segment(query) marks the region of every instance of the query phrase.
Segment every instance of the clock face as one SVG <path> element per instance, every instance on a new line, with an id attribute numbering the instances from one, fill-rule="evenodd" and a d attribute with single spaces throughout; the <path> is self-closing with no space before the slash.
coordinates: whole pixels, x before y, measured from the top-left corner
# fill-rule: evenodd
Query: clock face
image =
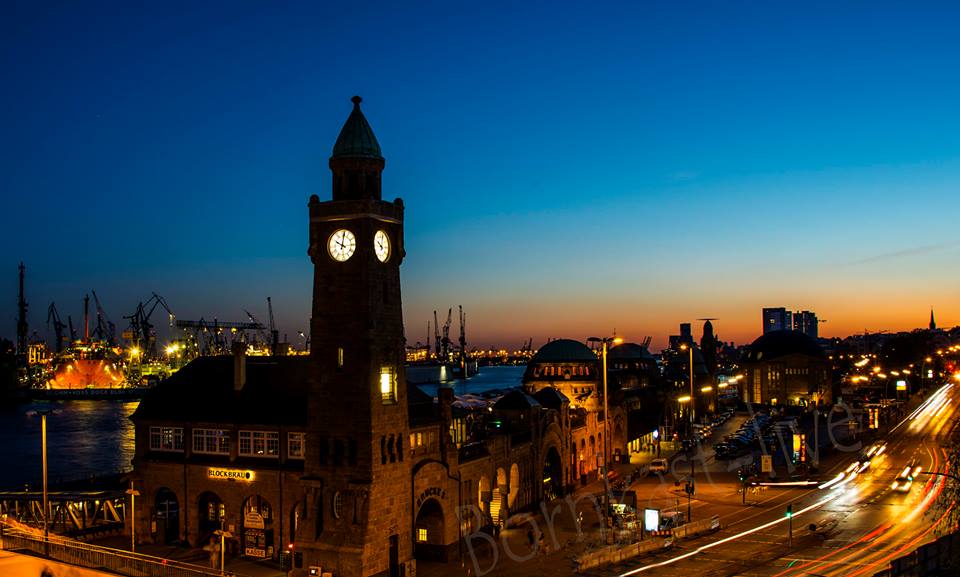
<path id="1" fill-rule="evenodd" d="M 378 230 L 374 237 L 374 243 L 375 253 L 378 259 L 382 262 L 386 262 L 390 255 L 390 243 L 388 235 L 382 230 Z"/>
<path id="2" fill-rule="evenodd" d="M 355 236 L 351 231 L 344 229 L 338 229 L 330 237 L 328 244 L 328 251 L 331 257 L 336 260 L 342 262 L 347 260 L 354 254 L 356 247 L 356 240 Z"/>

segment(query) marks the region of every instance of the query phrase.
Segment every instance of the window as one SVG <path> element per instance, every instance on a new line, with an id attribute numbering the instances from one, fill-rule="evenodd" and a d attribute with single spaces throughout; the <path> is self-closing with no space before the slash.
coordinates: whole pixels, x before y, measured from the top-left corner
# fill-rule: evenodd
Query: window
<path id="1" fill-rule="evenodd" d="M 417 541 L 423 543 L 427 542 L 428 538 L 428 533 L 427 528 L 423 527 L 417 527 Z"/>
<path id="2" fill-rule="evenodd" d="M 342 496 L 340 492 L 334 492 L 332 500 L 332 512 L 335 519 L 339 519 L 342 515 Z"/>
<path id="3" fill-rule="evenodd" d="M 184 450 L 183 439 L 183 429 L 179 427 L 150 427 L 150 449 L 157 451 L 178 451 L 182 452 Z"/>
<path id="4" fill-rule="evenodd" d="M 342 347 L 338 347 L 337 352 L 337 364 L 338 368 L 343 368 L 344 364 L 344 351 Z"/>
<path id="5" fill-rule="evenodd" d="M 305 456 L 304 448 L 305 444 L 305 433 L 299 432 L 290 432 L 288 435 L 288 440 L 287 457 L 293 459 L 303 459 Z"/>
<path id="6" fill-rule="evenodd" d="M 380 382 L 380 389 L 382 404 L 393 404 L 397 402 L 396 391 L 396 379 L 394 370 L 390 367 L 384 367 L 381 369 Z"/>
<path id="7" fill-rule="evenodd" d="M 275 457 L 279 455 L 279 433 L 274 431 L 239 431 L 239 455 L 247 456 Z"/>
<path id="8" fill-rule="evenodd" d="M 230 450 L 230 433 L 228 430 L 216 429 L 193 429 L 193 452 L 197 453 L 216 454 L 229 454 Z"/>

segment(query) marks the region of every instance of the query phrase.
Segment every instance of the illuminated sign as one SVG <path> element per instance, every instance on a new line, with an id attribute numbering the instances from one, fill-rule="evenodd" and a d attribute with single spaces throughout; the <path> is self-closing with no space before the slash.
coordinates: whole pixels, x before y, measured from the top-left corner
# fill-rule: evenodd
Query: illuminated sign
<path id="1" fill-rule="evenodd" d="M 906 391 L 907 387 L 907 384 L 905 380 L 898 380 L 896 383 L 896 390 L 899 391 Z"/>
<path id="2" fill-rule="evenodd" d="M 658 531 L 660 527 L 660 510 L 648 508 L 644 510 L 644 530 L 649 532 Z"/>
<path id="3" fill-rule="evenodd" d="M 251 470 L 230 469 L 222 468 L 208 468 L 208 479 L 215 479 L 238 480 L 248 482 L 252 482 L 255 478 L 255 473 Z"/>

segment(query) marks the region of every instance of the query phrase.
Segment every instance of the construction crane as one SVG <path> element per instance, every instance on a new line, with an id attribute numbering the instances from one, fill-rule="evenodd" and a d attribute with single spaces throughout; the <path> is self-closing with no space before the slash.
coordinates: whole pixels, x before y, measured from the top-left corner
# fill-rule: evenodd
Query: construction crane
<path id="1" fill-rule="evenodd" d="M 268 312 L 268 319 L 269 323 L 271 354 L 273 355 L 277 355 L 279 346 L 279 335 L 278 330 L 276 327 L 273 311 L 271 297 L 267 296 Z"/>
<path id="2" fill-rule="evenodd" d="M 111 346 L 116 345 L 115 328 L 114 323 L 109 320 L 95 291 L 91 291 L 95 303 L 97 318 L 96 326 L 94 333 L 97 339 L 105 341 Z"/>
<path id="3" fill-rule="evenodd" d="M 68 314 L 68 323 L 70 343 L 72 345 L 77 339 L 77 334 L 74 327 L 72 320 L 72 316 Z"/>
<path id="4" fill-rule="evenodd" d="M 641 347 L 649 350 L 649 346 L 652 340 L 652 336 L 645 336 L 642 340 L 640 344 Z"/>
<path id="5" fill-rule="evenodd" d="M 51 302 L 48 308 L 47 326 L 49 331 L 52 323 L 55 336 L 55 343 L 54 348 L 56 353 L 62 352 L 63 348 L 64 334 L 64 330 L 68 326 L 62 322 L 59 315 L 54 302 Z"/>
<path id="6" fill-rule="evenodd" d="M 426 359 L 429 360 L 431 355 L 431 341 L 430 337 L 431 329 L 431 324 L 428 318 L 425 344 L 426 342 Z"/>

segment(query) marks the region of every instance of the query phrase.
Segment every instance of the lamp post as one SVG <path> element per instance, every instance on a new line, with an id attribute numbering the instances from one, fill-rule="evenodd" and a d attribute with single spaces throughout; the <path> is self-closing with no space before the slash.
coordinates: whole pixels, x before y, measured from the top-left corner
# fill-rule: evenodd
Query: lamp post
<path id="1" fill-rule="evenodd" d="M 694 394 L 693 361 L 693 344 L 688 345 L 684 343 L 680 345 L 681 350 L 688 350 L 689 356 L 689 381 L 690 393 L 689 432 L 692 441 L 694 431 L 693 430 L 696 398 Z M 690 501 L 695 485 L 695 465 L 692 455 L 690 461 L 691 472 L 690 473 L 690 481 L 687 487 L 688 497 L 688 511 L 687 522 L 692 522 Z"/>
<path id="2" fill-rule="evenodd" d="M 48 476 L 47 453 L 47 433 L 46 420 L 48 415 L 57 414 L 60 410 L 50 409 L 45 409 L 41 410 L 32 410 L 27 413 L 28 416 L 41 415 L 41 449 L 42 471 L 43 499 L 43 521 L 44 543 L 45 555 L 48 555 L 49 537 L 49 522 L 50 512 L 48 494 Z"/>
<path id="3" fill-rule="evenodd" d="M 125 491 L 130 497 L 130 510 L 131 544 L 131 552 L 135 551 L 136 540 L 135 535 L 135 497 L 141 494 L 134 487 L 134 483 L 131 479 L 129 489 Z"/>
<path id="4" fill-rule="evenodd" d="M 609 511 L 608 469 L 609 461 L 609 454 L 608 449 L 609 445 L 608 424 L 607 361 L 607 357 L 608 343 L 620 344 L 624 340 L 619 337 L 607 337 L 603 338 L 595 337 L 589 337 L 587 342 L 601 342 L 603 398 L 603 467 L 604 489 L 604 501 L 603 508 L 604 524 L 603 528 L 605 536 L 606 534 Z"/>

